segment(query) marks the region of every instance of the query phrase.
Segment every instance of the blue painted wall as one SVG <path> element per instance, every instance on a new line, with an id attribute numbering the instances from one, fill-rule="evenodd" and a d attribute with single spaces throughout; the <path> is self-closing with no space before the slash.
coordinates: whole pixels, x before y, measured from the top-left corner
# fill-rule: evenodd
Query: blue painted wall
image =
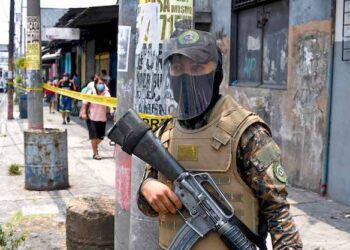
<path id="1" fill-rule="evenodd" d="M 343 36 L 342 32 L 343 18 L 343 0 L 337 0 L 336 15 L 336 31 L 334 53 L 334 64 L 332 89 L 331 120 L 330 138 L 329 159 L 328 193 L 332 199 L 350 205 L 350 183 L 349 179 L 350 173 L 350 155 L 348 152 L 350 148 L 350 135 L 349 131 L 350 125 L 349 111 L 350 103 L 350 61 L 342 61 L 342 44 Z"/>
<path id="2" fill-rule="evenodd" d="M 65 73 L 70 74 L 71 74 L 71 63 L 72 65 L 71 58 L 71 53 L 69 52 L 65 54 Z"/>
<path id="3" fill-rule="evenodd" d="M 333 91 L 332 100 L 332 116 L 331 121 L 329 163 L 329 175 L 328 192 L 332 199 L 339 201 L 348 205 L 350 205 L 350 182 L 349 178 L 350 174 L 350 157 L 349 153 L 350 145 L 350 98 L 350 62 L 345 62 L 341 61 L 341 53 L 342 49 L 341 42 L 335 43 L 334 64 Z"/>
<path id="4" fill-rule="evenodd" d="M 290 0 L 290 26 L 298 25 L 306 23 L 313 21 L 317 21 L 326 20 L 330 19 L 331 17 L 332 4 L 333 0 Z"/>

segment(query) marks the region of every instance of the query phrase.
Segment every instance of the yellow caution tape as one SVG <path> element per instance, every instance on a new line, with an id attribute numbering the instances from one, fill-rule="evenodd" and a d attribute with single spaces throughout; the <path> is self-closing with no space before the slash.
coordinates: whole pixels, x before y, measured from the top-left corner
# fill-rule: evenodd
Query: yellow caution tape
<path id="1" fill-rule="evenodd" d="M 69 90 L 67 90 L 52 86 L 47 84 L 43 84 L 44 88 L 53 92 L 66 96 L 76 99 L 85 101 L 110 107 L 116 107 L 117 105 L 117 98 L 113 97 L 107 97 L 95 95 L 87 94 L 82 93 Z"/>
<path id="2" fill-rule="evenodd" d="M 20 85 L 16 83 L 14 83 L 12 84 L 16 86 L 16 87 L 25 91 L 27 91 L 26 88 L 25 88 Z"/>
<path id="3" fill-rule="evenodd" d="M 152 129 L 153 129 L 159 126 L 164 120 L 172 118 L 173 117 L 169 115 L 163 116 L 159 116 L 148 114 L 142 113 L 138 113 L 138 114 L 141 118 L 142 119 L 152 127 Z"/>
<path id="4" fill-rule="evenodd" d="M 27 87 L 26 90 L 29 91 L 43 91 L 43 88 L 33 88 Z"/>
<path id="5" fill-rule="evenodd" d="M 81 93 L 79 92 L 68 90 L 63 89 L 46 84 L 43 84 L 43 88 L 25 88 L 18 84 L 14 83 L 15 86 L 25 91 L 41 91 L 44 89 L 54 92 L 61 95 L 67 96 L 72 98 L 89 102 L 106 106 L 111 107 L 116 107 L 117 105 L 117 98 L 113 97 L 107 97 L 95 95 Z M 162 116 L 158 116 L 150 114 L 143 113 L 139 113 L 139 116 L 147 123 L 153 128 L 155 128 L 160 125 L 162 121 L 172 118 L 172 116 L 168 115 Z"/>
<path id="6" fill-rule="evenodd" d="M 117 98 L 111 97 L 107 97 L 81 93 L 69 90 L 67 90 L 55 87 L 47 84 L 43 84 L 44 88 L 56 93 L 60 94 L 73 98 L 86 101 L 93 103 L 104 105 L 104 106 L 115 107 L 117 106 Z M 159 116 L 148 114 L 143 113 L 139 113 L 140 117 L 153 128 L 156 128 L 163 120 L 171 118 L 173 116 L 168 115 L 164 116 Z"/>
<path id="7" fill-rule="evenodd" d="M 16 86 L 18 88 L 23 90 L 27 92 L 32 91 L 43 91 L 43 90 L 42 86 L 40 89 L 40 87 L 38 88 L 24 87 L 17 83 L 12 83 L 12 85 Z"/>

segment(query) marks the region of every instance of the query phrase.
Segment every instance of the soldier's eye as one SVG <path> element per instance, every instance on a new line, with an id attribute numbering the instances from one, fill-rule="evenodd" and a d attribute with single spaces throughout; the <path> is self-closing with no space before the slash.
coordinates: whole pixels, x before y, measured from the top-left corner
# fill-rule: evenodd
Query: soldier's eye
<path id="1" fill-rule="evenodd" d="M 177 74 L 181 73 L 183 70 L 183 66 L 179 64 L 175 64 L 171 66 L 171 69 L 172 73 Z"/>
<path id="2" fill-rule="evenodd" d="M 204 70 L 204 66 L 200 64 L 195 64 L 197 65 L 193 65 L 192 68 L 193 73 L 200 73 Z"/>

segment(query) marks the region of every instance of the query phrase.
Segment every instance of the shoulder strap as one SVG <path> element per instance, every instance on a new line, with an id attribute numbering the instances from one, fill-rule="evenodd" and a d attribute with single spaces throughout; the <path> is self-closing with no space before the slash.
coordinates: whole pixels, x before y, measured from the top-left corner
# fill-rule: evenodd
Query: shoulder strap
<path id="1" fill-rule="evenodd" d="M 211 145 L 218 151 L 221 146 L 222 145 L 226 145 L 232 137 L 236 134 L 240 127 L 243 122 L 245 121 L 247 117 L 251 116 L 253 113 L 249 111 L 239 107 L 234 107 L 233 109 L 228 112 L 224 116 L 220 118 L 219 122 L 217 124 L 217 128 L 214 133 L 213 136 L 213 140 Z"/>
<path id="2" fill-rule="evenodd" d="M 160 139 L 162 145 L 166 148 L 168 148 L 169 145 L 170 135 L 171 130 L 174 126 L 173 122 L 173 118 L 169 118 L 162 121 L 158 127 L 153 130 L 154 134 L 155 132 L 156 137 Z"/>
<path id="3" fill-rule="evenodd" d="M 152 130 L 153 133 L 157 133 L 161 132 L 160 135 L 167 126 L 167 124 L 173 119 L 171 118 L 167 118 L 169 119 L 164 119 L 164 120 L 160 122 L 158 126 Z"/>

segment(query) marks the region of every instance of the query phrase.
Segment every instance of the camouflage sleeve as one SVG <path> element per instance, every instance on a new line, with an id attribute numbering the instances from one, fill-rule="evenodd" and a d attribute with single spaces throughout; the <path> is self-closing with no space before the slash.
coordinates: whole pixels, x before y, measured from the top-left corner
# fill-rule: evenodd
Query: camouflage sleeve
<path id="1" fill-rule="evenodd" d="M 151 217 L 155 217 L 159 215 L 158 214 L 149 204 L 143 195 L 142 196 L 141 190 L 142 184 L 149 179 L 157 179 L 158 173 L 157 171 L 147 164 L 145 170 L 144 175 L 139 188 L 137 196 L 137 203 L 138 207 L 141 211 L 141 212 L 147 216 Z"/>
<path id="2" fill-rule="evenodd" d="M 253 125 L 246 130 L 241 138 L 239 147 L 237 153 L 238 165 L 238 169 L 243 179 L 253 191 L 259 200 L 261 214 L 264 218 L 267 224 L 268 230 L 271 235 L 274 250 L 289 249 L 302 249 L 302 243 L 301 238 L 290 213 L 289 208 L 289 204 L 287 200 L 287 194 L 286 176 L 280 160 L 280 151 L 277 145 L 266 130 L 261 125 Z"/>

